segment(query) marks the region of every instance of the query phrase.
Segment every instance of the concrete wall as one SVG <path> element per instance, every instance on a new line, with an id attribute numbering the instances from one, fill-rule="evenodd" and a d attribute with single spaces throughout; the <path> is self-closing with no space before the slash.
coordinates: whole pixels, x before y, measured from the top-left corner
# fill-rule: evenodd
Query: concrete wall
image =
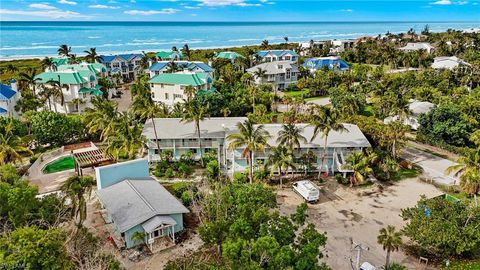
<path id="1" fill-rule="evenodd" d="M 105 188 L 121 181 L 128 178 L 132 179 L 149 177 L 149 167 L 147 159 L 138 159 L 134 160 L 95 168 L 96 173 L 97 189 Z"/>

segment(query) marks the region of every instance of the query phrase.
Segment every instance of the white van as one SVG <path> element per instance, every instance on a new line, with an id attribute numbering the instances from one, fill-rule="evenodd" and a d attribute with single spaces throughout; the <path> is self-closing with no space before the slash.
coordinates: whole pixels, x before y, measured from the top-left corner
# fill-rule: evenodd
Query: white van
<path id="1" fill-rule="evenodd" d="M 368 262 L 363 262 L 359 269 L 360 270 L 376 270 L 377 268 L 373 266 L 373 265 Z"/>
<path id="2" fill-rule="evenodd" d="M 319 197 L 320 193 L 318 188 L 311 182 L 307 180 L 302 180 L 304 181 L 299 181 L 294 183 L 293 186 L 294 191 L 298 193 L 300 195 L 308 202 L 315 202 L 319 200 Z"/>

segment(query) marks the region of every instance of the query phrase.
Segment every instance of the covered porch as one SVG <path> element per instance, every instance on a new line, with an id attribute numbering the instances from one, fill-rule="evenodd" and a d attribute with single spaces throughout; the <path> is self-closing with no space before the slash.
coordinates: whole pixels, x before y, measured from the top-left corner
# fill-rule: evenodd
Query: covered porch
<path id="1" fill-rule="evenodd" d="M 145 243 L 152 253 L 158 252 L 162 250 L 166 249 L 175 245 L 175 228 L 174 228 L 177 223 L 172 217 L 168 216 L 156 216 L 141 224 L 145 232 Z"/>

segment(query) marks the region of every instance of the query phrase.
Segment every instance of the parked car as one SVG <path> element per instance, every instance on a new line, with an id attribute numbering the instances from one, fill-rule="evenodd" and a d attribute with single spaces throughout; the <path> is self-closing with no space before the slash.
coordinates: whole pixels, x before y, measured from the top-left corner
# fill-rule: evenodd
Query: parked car
<path id="1" fill-rule="evenodd" d="M 318 202 L 320 193 L 318 188 L 311 182 L 307 180 L 303 180 L 294 183 L 293 186 L 294 191 L 298 193 L 301 196 L 308 202 Z"/>
<path id="2" fill-rule="evenodd" d="M 363 262 L 359 269 L 360 270 L 376 270 L 377 268 L 368 262 Z"/>

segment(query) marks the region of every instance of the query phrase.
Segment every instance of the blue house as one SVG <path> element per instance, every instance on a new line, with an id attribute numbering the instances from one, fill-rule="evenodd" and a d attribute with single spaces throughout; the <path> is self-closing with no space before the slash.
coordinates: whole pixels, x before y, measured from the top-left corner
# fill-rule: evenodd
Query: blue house
<path id="1" fill-rule="evenodd" d="M 331 70 L 340 71 L 348 70 L 349 69 L 349 65 L 344 61 L 338 57 L 321 57 L 317 58 L 312 58 L 305 60 L 303 66 L 308 69 L 313 73 L 314 72 L 322 69 L 327 68 Z"/>
<path id="2" fill-rule="evenodd" d="M 209 65 L 199 61 L 191 62 L 193 61 L 174 61 L 172 67 L 172 61 L 159 61 L 151 64 L 148 70 L 150 78 L 152 78 L 157 75 L 164 73 L 173 72 L 178 72 L 201 73 L 208 73 L 212 78 L 214 69 Z M 173 67 L 175 70 L 172 70 Z"/>
<path id="3" fill-rule="evenodd" d="M 183 214 L 190 212 L 180 201 L 171 194 L 159 183 L 149 176 L 148 162 L 145 158 L 131 161 L 104 166 L 96 168 L 97 184 L 97 194 L 105 211 L 105 220 L 107 224 L 113 224 L 113 238 L 120 240 L 128 249 L 144 243 L 148 246 L 151 252 L 156 252 L 174 245 L 176 234 L 183 230 Z"/>
<path id="4" fill-rule="evenodd" d="M 11 86 L 5 85 L 0 83 L 0 116 L 11 117 L 15 117 L 19 115 L 15 109 L 15 106 L 17 102 L 20 97 L 20 95 L 16 90 L 16 82 L 17 81 L 13 80 L 11 82 Z"/>
<path id="5" fill-rule="evenodd" d="M 106 66 L 109 76 L 116 74 L 121 74 L 125 81 L 130 81 L 135 80 L 141 68 L 142 61 L 143 57 L 143 54 L 120 54 L 118 55 L 100 55 L 101 59 L 100 62 Z"/>

